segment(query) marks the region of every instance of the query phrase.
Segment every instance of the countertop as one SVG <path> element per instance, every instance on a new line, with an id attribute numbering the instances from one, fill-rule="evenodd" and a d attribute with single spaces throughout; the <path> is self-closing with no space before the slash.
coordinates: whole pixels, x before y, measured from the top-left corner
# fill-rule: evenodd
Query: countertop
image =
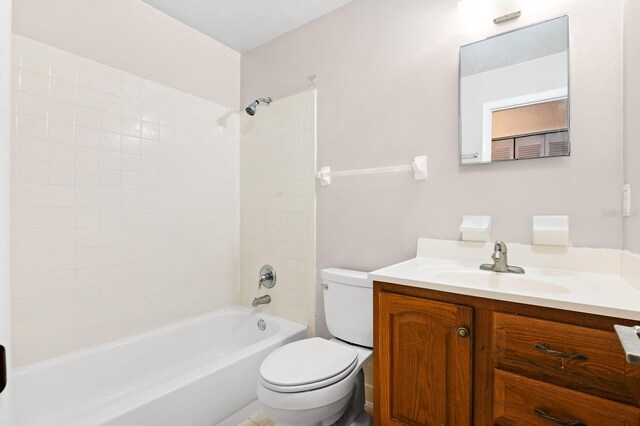
<path id="1" fill-rule="evenodd" d="M 369 278 L 376 281 L 465 295 L 594 314 L 640 321 L 640 289 L 616 273 L 604 273 L 534 267 L 527 267 L 527 264 L 511 263 L 525 268 L 526 272 L 524 275 L 499 273 L 479 270 L 479 263 L 466 260 L 457 261 L 427 257 L 417 257 L 407 261 L 377 270 L 369 274 Z"/>

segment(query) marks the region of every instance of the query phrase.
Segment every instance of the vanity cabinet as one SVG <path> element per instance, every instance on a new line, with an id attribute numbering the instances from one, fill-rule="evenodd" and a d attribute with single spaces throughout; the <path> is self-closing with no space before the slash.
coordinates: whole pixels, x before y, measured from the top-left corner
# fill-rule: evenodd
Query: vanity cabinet
<path id="1" fill-rule="evenodd" d="M 378 408 L 385 425 L 442 425 L 461 426 L 470 425 L 471 416 L 472 350 L 471 338 L 468 333 L 473 321 L 473 311 L 470 307 L 387 293 L 383 293 L 379 299 L 377 345 L 380 400 Z"/>
<path id="2" fill-rule="evenodd" d="M 640 367 L 626 362 L 624 353 L 614 331 L 613 324 L 633 325 L 633 321 L 455 294 L 374 281 L 374 421 L 376 425 L 503 425 L 640 426 Z"/>

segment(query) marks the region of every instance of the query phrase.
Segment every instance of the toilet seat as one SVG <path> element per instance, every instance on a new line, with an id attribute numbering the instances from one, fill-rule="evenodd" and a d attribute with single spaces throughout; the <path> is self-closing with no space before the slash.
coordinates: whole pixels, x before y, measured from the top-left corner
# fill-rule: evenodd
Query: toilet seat
<path id="1" fill-rule="evenodd" d="M 276 392 L 291 393 L 309 391 L 332 385 L 347 377 L 356 367 L 358 363 L 358 354 L 353 348 L 320 338 L 311 338 L 288 344 L 271 353 L 263 362 L 260 369 L 260 383 L 266 388 Z"/>
<path id="2" fill-rule="evenodd" d="M 327 379 L 315 382 L 292 386 L 285 386 L 274 384 L 260 377 L 260 383 L 266 388 L 276 392 L 287 393 L 292 393 L 308 391 L 319 389 L 336 383 L 348 376 L 355 368 L 357 364 L 357 360 L 355 360 L 348 368 L 336 375 Z"/>

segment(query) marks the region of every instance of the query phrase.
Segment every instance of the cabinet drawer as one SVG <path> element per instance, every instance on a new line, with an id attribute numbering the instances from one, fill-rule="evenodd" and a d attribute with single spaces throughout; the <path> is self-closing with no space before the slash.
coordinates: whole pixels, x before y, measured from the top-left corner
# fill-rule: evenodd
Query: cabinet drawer
<path id="1" fill-rule="evenodd" d="M 596 395 L 628 403 L 637 404 L 640 393 L 640 367 L 627 363 L 622 349 L 615 332 L 611 332 L 532 318 L 495 312 L 494 317 L 495 359 L 495 367 L 504 370 Z"/>
<path id="2" fill-rule="evenodd" d="M 640 409 L 627 405 L 530 379 L 518 375 L 496 370 L 494 378 L 494 421 L 495 425 L 524 426 L 551 426 L 560 424 L 570 426 L 636 426 L 640 424 Z"/>

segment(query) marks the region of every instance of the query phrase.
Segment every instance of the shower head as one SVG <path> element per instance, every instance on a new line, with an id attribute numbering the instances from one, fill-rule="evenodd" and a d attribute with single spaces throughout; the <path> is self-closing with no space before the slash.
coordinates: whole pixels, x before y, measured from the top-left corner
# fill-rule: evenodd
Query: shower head
<path id="1" fill-rule="evenodd" d="M 249 105 L 245 110 L 248 115 L 253 116 L 255 115 L 257 108 L 258 103 L 259 102 L 255 101 Z"/>
<path id="2" fill-rule="evenodd" d="M 272 101 L 273 100 L 269 97 L 265 98 L 261 98 L 257 99 L 251 103 L 248 107 L 245 108 L 246 113 L 251 116 L 254 116 L 256 113 L 258 105 L 262 103 L 268 106 Z"/>

